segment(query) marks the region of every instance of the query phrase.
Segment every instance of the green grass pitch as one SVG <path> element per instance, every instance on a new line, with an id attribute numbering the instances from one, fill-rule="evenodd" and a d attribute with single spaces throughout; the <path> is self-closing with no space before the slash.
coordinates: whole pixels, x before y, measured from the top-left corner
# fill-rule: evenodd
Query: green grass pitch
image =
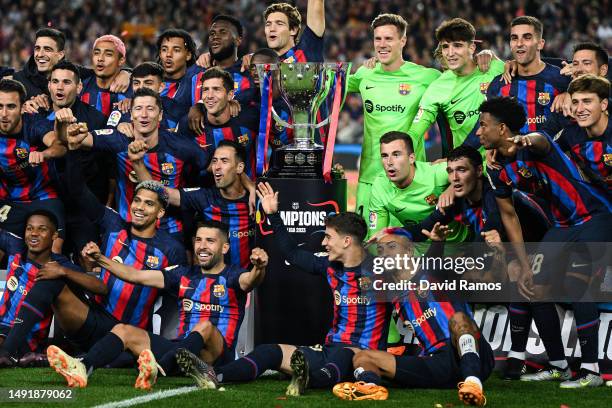
<path id="1" fill-rule="evenodd" d="M 229 385 L 225 386 L 225 391 L 207 390 L 198 390 L 185 394 L 147 402 L 134 406 L 192 407 L 205 408 L 220 407 L 224 408 L 237 407 L 241 408 L 260 407 L 282 408 L 287 407 L 332 407 L 357 405 L 361 407 L 369 406 L 447 408 L 464 406 L 458 399 L 456 390 L 413 390 L 390 388 L 388 401 L 342 401 L 333 396 L 330 390 L 311 390 L 304 396 L 297 398 L 284 397 L 284 392 L 288 382 L 279 380 L 274 377 L 268 377 L 252 383 Z M 606 386 L 595 389 L 571 390 L 560 390 L 557 383 L 537 383 L 506 382 L 498 379 L 495 375 L 485 383 L 485 393 L 488 402 L 486 407 L 553 407 L 558 408 L 564 405 L 571 408 L 582 407 L 612 407 L 612 389 Z M 97 371 L 90 377 L 88 388 L 76 390 L 75 398 L 72 402 L 52 403 L 32 403 L 24 402 L 14 403 L 0 402 L 1 407 L 64 407 L 71 408 L 96 406 L 192 385 L 191 379 L 177 377 L 159 378 L 158 383 L 152 392 L 144 392 L 136 390 L 132 387 L 136 377 L 136 370 L 120 369 L 102 369 Z M 37 369 L 0 369 L 0 388 L 30 388 L 62 388 L 65 381 L 51 369 L 39 368 Z"/>

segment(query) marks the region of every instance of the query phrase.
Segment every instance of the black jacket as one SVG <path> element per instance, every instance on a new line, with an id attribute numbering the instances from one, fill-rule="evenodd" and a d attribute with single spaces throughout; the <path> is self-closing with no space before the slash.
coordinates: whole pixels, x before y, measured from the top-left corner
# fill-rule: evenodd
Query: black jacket
<path id="1" fill-rule="evenodd" d="M 39 72 L 33 57 L 32 55 L 22 70 L 16 72 L 13 76 L 14 79 L 22 83 L 26 89 L 26 100 L 34 96 L 41 94 L 45 94 L 49 95 L 48 86 L 48 79 L 46 75 Z"/>

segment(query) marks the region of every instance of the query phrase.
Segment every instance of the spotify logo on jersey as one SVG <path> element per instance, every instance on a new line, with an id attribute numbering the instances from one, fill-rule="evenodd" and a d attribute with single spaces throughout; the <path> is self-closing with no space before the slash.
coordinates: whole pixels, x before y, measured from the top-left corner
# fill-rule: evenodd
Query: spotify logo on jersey
<path id="1" fill-rule="evenodd" d="M 367 99 L 364 103 L 365 108 L 368 113 L 372 113 L 372 112 L 374 108 L 372 101 L 368 100 Z"/>

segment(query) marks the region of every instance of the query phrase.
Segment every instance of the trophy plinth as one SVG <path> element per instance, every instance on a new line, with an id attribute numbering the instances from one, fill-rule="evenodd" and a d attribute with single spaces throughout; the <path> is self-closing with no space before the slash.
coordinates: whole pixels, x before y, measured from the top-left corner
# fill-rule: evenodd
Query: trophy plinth
<path id="1" fill-rule="evenodd" d="M 289 178 L 323 178 L 323 159 L 324 151 L 323 146 L 315 144 L 309 145 L 301 145 L 294 143 L 294 144 L 282 147 L 273 151 L 273 165 L 268 172 L 268 177 Z"/>

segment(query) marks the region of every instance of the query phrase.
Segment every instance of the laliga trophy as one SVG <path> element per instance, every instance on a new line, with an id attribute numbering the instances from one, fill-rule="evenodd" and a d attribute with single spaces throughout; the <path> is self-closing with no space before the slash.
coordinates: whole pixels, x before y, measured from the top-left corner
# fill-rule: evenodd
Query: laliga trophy
<path id="1" fill-rule="evenodd" d="M 271 100 L 272 83 L 278 88 L 281 97 L 289 107 L 291 118 L 291 123 L 284 120 L 275 112 L 273 107 L 269 104 L 270 115 L 281 126 L 293 129 L 294 140 L 292 144 L 276 149 L 273 154 L 273 167 L 267 172 L 267 176 L 279 178 L 323 178 L 325 174 L 324 164 L 331 163 L 338 114 L 346 89 L 346 76 L 351 64 L 341 63 L 307 63 L 257 64 L 264 104 L 267 98 Z M 327 148 L 315 142 L 315 132 L 329 124 L 330 131 L 327 136 Z M 317 123 L 317 113 L 322 105 L 333 98 L 329 111 L 329 117 Z M 264 159 L 258 153 L 258 161 Z"/>

